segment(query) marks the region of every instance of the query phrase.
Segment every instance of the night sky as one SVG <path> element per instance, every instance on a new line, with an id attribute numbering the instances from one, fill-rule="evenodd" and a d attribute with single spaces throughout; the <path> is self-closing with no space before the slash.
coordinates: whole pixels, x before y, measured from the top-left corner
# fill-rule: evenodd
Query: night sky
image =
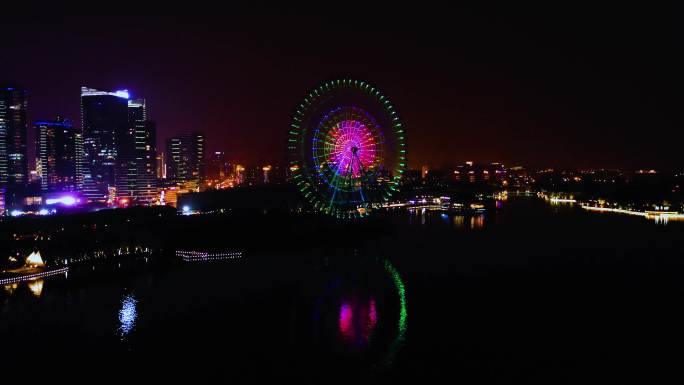
<path id="1" fill-rule="evenodd" d="M 164 150 L 164 138 L 190 129 L 207 133 L 210 151 L 225 150 L 231 159 L 246 163 L 281 162 L 284 157 L 285 137 L 293 108 L 308 90 L 321 82 L 344 76 L 365 80 L 379 87 L 392 100 L 408 130 L 410 167 L 427 163 L 435 167 L 471 160 L 543 167 L 568 167 L 683 168 L 684 122 L 684 40 L 679 9 L 621 6 L 602 7 L 507 8 L 385 9 L 313 10 L 306 12 L 263 10 L 236 10 L 225 15 L 157 16 L 0 16 L 0 80 L 28 87 L 30 120 L 48 119 L 60 114 L 79 122 L 79 90 L 81 85 L 106 90 L 128 88 L 134 97 L 146 97 L 152 119 L 157 122 L 160 150 Z"/>

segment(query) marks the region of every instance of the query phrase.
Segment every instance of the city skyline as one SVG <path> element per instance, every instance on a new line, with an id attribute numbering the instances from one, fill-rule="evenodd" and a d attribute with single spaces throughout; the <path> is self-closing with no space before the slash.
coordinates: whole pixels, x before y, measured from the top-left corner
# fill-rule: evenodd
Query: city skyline
<path id="1" fill-rule="evenodd" d="M 540 170 L 549 168 L 556 169 L 598 170 L 602 169 L 621 170 L 643 170 L 656 169 L 670 171 L 678 171 L 684 168 L 682 165 L 666 165 L 659 167 L 655 167 L 652 162 L 637 163 L 624 167 L 599 164 L 593 165 L 585 165 L 581 162 L 559 166 L 552 161 L 527 163 L 522 160 L 524 156 L 517 158 L 512 157 L 506 164 Z M 39 135 L 36 130 L 31 130 L 35 125 L 61 119 L 69 122 L 73 127 L 81 129 L 83 124 L 80 118 L 72 119 L 61 114 L 34 120 L 35 114 L 31 114 L 31 107 L 27 107 L 24 111 L 27 126 L 26 139 L 27 166 L 29 171 L 35 170 L 39 167 L 35 162 L 40 158 L 39 151 L 36 146 L 40 140 Z M 423 162 L 409 161 L 411 169 L 417 170 L 427 166 L 431 169 L 452 169 L 462 163 L 474 161 L 479 164 L 502 163 L 501 157 L 485 158 L 476 156 L 471 158 L 461 157 L 455 157 L 438 161 L 427 161 Z M 211 150 L 205 150 L 207 154 L 221 152 L 226 154 L 231 163 L 247 165 L 259 165 L 286 164 L 282 156 L 274 156 L 265 160 L 258 160 L 246 161 L 250 157 L 240 159 L 237 154 L 242 153 L 238 150 L 222 148 L 213 143 Z M 99 91 L 98 89 L 81 86 L 79 90 L 89 89 L 94 92 L 110 93 L 113 97 L 117 92 L 121 98 L 128 100 L 130 108 L 131 103 L 142 103 L 145 116 L 148 109 L 146 99 L 133 96 L 133 92 L 127 89 L 123 89 L 108 91 Z M 199 130 L 186 129 L 174 134 L 169 134 L 165 137 L 154 135 L 154 142 L 157 148 L 167 151 L 167 140 L 189 135 Z M 21 90 L 27 95 L 31 95 L 31 90 L 22 87 L 17 83 L 5 83 L 6 89 Z M 30 97 L 24 96 L 27 102 L 30 101 Z M 27 172 L 27 182 L 30 176 Z M 156 127 L 156 120 L 152 122 Z M 211 139 L 208 143 L 212 143 Z"/>
<path id="2" fill-rule="evenodd" d="M 91 17 L 90 23 L 108 27 L 82 32 L 76 18 L 18 20 L 6 25 L 14 37 L 18 31 L 26 35 L 10 41 L 10 50 L 22 58 L 22 66 L 7 58 L 0 63 L 4 79 L 29 88 L 29 122 L 61 115 L 80 125 L 77 102 L 79 86 L 89 85 L 99 89 L 129 89 L 133 98 L 144 95 L 157 122 L 160 139 L 195 130 L 203 131 L 210 139 L 207 152 L 222 151 L 247 163 L 277 163 L 281 156 L 287 125 L 294 107 L 305 91 L 327 80 L 343 76 L 364 79 L 382 88 L 400 111 L 402 119 L 413 132 L 408 138 L 409 166 L 439 165 L 467 160 L 517 162 L 536 167 L 680 168 L 678 145 L 683 139 L 679 91 L 683 82 L 678 70 L 683 60 L 677 52 L 683 38 L 668 9 L 623 7 L 594 8 L 590 14 L 574 8 L 543 20 L 526 14 L 527 9 L 514 7 L 492 13 L 477 7 L 459 9 L 453 17 L 418 14 L 401 13 L 391 20 L 371 12 L 370 17 L 378 21 L 371 26 L 351 18 L 336 22 L 332 16 L 309 14 L 278 16 L 271 12 L 242 11 L 224 19 L 192 17 L 180 18 Z M 41 71 L 37 54 L 66 59 L 52 61 L 50 71 Z M 348 40 L 356 43 L 346 56 L 337 52 Z M 545 34 L 533 34 L 537 28 L 544 28 Z M 608 29 L 603 21 L 614 21 Z M 644 146 L 645 140 L 658 145 Z"/>
<path id="3" fill-rule="evenodd" d="M 201 383 L 392 384 L 453 383 L 480 384 L 668 383 L 683 377 L 676 349 L 684 340 L 677 303 L 684 291 L 684 150 L 684 25 L 684 6 L 623 3 L 380 3 L 254 4 L 185 4 L 144 2 L 88 4 L 47 3 L 20 10 L 25 2 L 0 6 L 0 340 L 3 344 L 3 379 L 22 376 L 19 382 L 133 379 Z"/>

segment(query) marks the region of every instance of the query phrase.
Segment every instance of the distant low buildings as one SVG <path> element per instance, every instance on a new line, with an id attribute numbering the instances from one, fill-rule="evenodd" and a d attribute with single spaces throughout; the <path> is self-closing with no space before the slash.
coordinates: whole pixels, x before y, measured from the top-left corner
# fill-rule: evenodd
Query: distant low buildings
<path id="1" fill-rule="evenodd" d="M 503 164 L 497 163 L 477 164 L 471 161 L 468 161 L 456 167 L 453 171 L 453 180 L 457 182 L 480 183 L 500 183 L 506 179 L 507 171 Z"/>

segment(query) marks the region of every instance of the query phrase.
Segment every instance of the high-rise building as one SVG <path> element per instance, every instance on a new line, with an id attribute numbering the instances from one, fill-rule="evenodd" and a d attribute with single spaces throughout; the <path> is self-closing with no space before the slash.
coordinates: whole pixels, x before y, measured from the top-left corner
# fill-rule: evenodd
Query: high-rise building
<path id="1" fill-rule="evenodd" d="M 81 133 L 73 126 L 72 121 L 59 118 L 51 121 L 39 121 L 35 122 L 36 136 L 36 166 L 41 182 L 41 190 L 46 191 L 74 191 L 77 187 L 77 166 L 81 157 Z"/>
<path id="2" fill-rule="evenodd" d="M 136 132 L 146 119 L 146 110 L 144 100 L 140 99 L 128 100 L 127 105 L 127 125 L 125 130 L 118 132 L 116 136 L 115 145 L 117 152 L 115 176 L 116 198 L 122 202 L 132 202 L 136 197 L 137 178 L 136 145 Z"/>
<path id="3" fill-rule="evenodd" d="M 37 170 L 34 169 L 29 171 L 29 179 L 28 181 L 29 185 L 39 185 L 41 182 L 41 178 Z"/>
<path id="4" fill-rule="evenodd" d="M 227 160 L 226 155 L 224 151 L 216 151 L 210 155 L 212 156 L 207 163 L 205 173 L 205 178 L 214 182 L 219 182 L 224 180 L 230 176 L 231 172 L 230 168 L 231 168 L 230 162 Z"/>
<path id="5" fill-rule="evenodd" d="M 184 181 L 186 178 L 187 171 L 186 169 L 187 163 L 183 158 L 182 143 L 182 137 L 172 137 L 167 140 L 166 148 L 167 160 L 167 179 L 172 183 L 176 183 Z"/>
<path id="6" fill-rule="evenodd" d="M 186 183 L 191 182 L 200 185 L 204 179 L 205 166 L 204 153 L 204 135 L 195 131 L 194 133 L 171 138 L 167 140 L 167 179 L 171 179 L 172 183 Z"/>
<path id="7" fill-rule="evenodd" d="M 82 186 L 80 186 L 83 194 L 89 201 L 98 202 L 104 202 L 111 200 L 113 196 L 118 195 L 116 179 L 117 171 L 125 170 L 128 166 L 127 162 L 133 157 L 133 136 L 128 123 L 128 102 L 129 96 L 127 91 L 109 92 L 83 87 L 81 87 L 81 106 L 83 145 Z"/>
<path id="8" fill-rule="evenodd" d="M 0 187 L 0 216 L 4 215 L 5 213 L 5 206 L 6 208 L 5 201 L 5 189 L 2 187 Z"/>
<path id="9" fill-rule="evenodd" d="M 17 187 L 26 186 L 28 174 L 27 149 L 27 119 L 26 115 L 27 105 L 27 91 L 21 87 L 5 86 L 0 88 L 0 186 Z"/>
<path id="10" fill-rule="evenodd" d="M 272 165 L 262 166 L 263 174 L 263 182 L 264 184 L 268 184 L 271 183 L 271 178 L 270 176 L 273 169 Z"/>
<path id="11" fill-rule="evenodd" d="M 238 163 L 235 167 L 235 176 L 236 184 L 239 185 L 245 183 L 245 167 L 239 164 Z"/>
<path id="12" fill-rule="evenodd" d="M 190 142 L 192 147 L 191 151 L 190 164 L 191 179 L 199 184 L 203 183 L 205 176 L 205 139 L 204 134 L 197 132 L 190 134 Z"/>
<path id="13" fill-rule="evenodd" d="M 148 120 L 146 103 L 144 99 L 128 100 L 128 127 L 125 133 L 119 136 L 117 147 L 118 161 L 116 182 L 118 198 L 127 198 L 140 204 L 152 204 L 156 199 L 157 191 L 156 164 L 156 124 Z"/>
<path id="14" fill-rule="evenodd" d="M 156 142 L 156 123 L 148 120 L 136 128 L 136 154 L 137 170 L 136 193 L 138 202 L 145 204 L 151 204 L 156 200 L 158 186 L 156 174 L 156 157 L 157 153 Z"/>
<path id="15" fill-rule="evenodd" d="M 166 153 L 162 152 L 157 154 L 156 160 L 156 164 L 157 170 L 156 169 L 157 178 L 158 180 L 165 179 L 166 179 L 166 169 L 165 154 Z"/>

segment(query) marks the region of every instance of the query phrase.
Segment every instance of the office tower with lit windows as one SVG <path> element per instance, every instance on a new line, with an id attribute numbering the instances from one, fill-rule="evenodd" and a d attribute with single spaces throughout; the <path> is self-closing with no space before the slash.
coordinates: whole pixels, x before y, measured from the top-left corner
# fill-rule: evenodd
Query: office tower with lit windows
<path id="1" fill-rule="evenodd" d="M 54 120 L 35 121 L 36 143 L 36 167 L 40 177 L 42 191 L 75 191 L 78 183 L 77 174 L 79 169 L 78 165 L 81 159 L 82 145 L 81 134 L 77 128 L 73 127 L 72 122 L 59 117 Z"/>
<path id="2" fill-rule="evenodd" d="M 128 122 L 128 102 L 129 96 L 127 91 L 109 92 L 83 87 L 81 87 L 81 109 L 83 144 L 82 180 L 80 188 L 83 194 L 89 201 L 104 203 L 116 196 L 116 177 L 117 171 L 123 170 L 133 155 L 132 147 L 133 137 Z M 118 160 L 120 154 L 122 158 Z"/>
<path id="3" fill-rule="evenodd" d="M 144 99 L 134 99 L 128 101 L 128 127 L 124 134 L 120 135 L 117 144 L 117 172 L 116 176 L 117 198 L 126 198 L 139 204 L 152 204 L 156 199 L 157 182 L 156 173 L 156 124 L 148 120 L 146 103 Z"/>
<path id="4" fill-rule="evenodd" d="M 144 204 L 151 204 L 157 199 L 158 183 L 156 175 L 156 158 L 157 154 L 156 139 L 156 123 L 148 120 L 142 125 L 140 130 L 136 132 L 136 147 L 138 175 L 137 186 L 138 201 Z"/>
<path id="5" fill-rule="evenodd" d="M 156 159 L 157 154 L 156 141 L 156 126 L 155 122 L 148 120 L 144 99 L 140 99 L 129 102 L 129 118 L 130 124 L 134 126 L 134 144 L 136 168 L 135 198 L 139 204 L 151 204 L 156 200 L 157 196 Z"/>
<path id="6" fill-rule="evenodd" d="M 166 179 L 166 169 L 165 154 L 166 153 L 162 152 L 157 154 L 156 161 L 156 175 L 158 180 Z"/>
<path id="7" fill-rule="evenodd" d="M 144 124 L 146 117 L 146 112 L 144 100 L 140 99 L 128 100 L 127 105 L 127 125 L 125 130 L 118 132 L 115 138 L 115 144 L 117 155 L 116 162 L 115 175 L 116 197 L 118 201 L 124 201 L 131 202 L 135 200 L 136 196 L 137 179 L 136 142 L 136 131 Z"/>
<path id="8" fill-rule="evenodd" d="M 21 87 L 11 86 L 1 86 L 0 91 L 0 186 L 6 186 L 10 188 L 22 187 L 26 185 L 28 176 L 27 147 L 27 91 Z"/>
<path id="9" fill-rule="evenodd" d="M 205 138 L 204 134 L 197 132 L 190 134 L 191 151 L 190 164 L 191 180 L 201 184 L 205 178 Z"/>
<path id="10" fill-rule="evenodd" d="M 192 183 L 198 186 L 203 182 L 205 169 L 204 150 L 204 136 L 202 133 L 194 132 L 193 133 L 171 138 L 167 140 L 167 179 L 169 179 L 174 183 Z"/>
<path id="11" fill-rule="evenodd" d="M 187 162 L 182 159 L 183 154 L 181 142 L 182 142 L 181 137 L 173 137 L 168 139 L 166 144 L 167 164 L 167 179 L 172 183 L 177 183 L 185 180 L 187 172 L 185 168 Z"/>

